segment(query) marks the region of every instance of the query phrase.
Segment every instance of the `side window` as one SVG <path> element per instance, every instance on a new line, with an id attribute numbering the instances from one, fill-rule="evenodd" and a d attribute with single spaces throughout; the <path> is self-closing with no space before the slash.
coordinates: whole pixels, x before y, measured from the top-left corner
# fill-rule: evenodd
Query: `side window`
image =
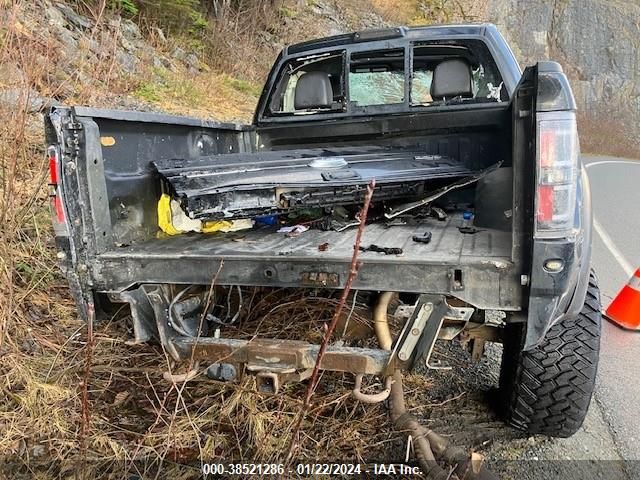
<path id="1" fill-rule="evenodd" d="M 321 112 L 344 110 L 344 90 L 344 50 L 297 59 L 287 63 L 281 72 L 275 88 L 269 101 L 268 113 L 272 115 L 284 114 L 288 115 L 297 114 L 311 114 Z"/>
<path id="2" fill-rule="evenodd" d="M 353 53 L 350 59 L 349 86 L 349 100 L 352 105 L 358 107 L 377 105 L 383 105 L 400 104 L 404 102 L 405 88 L 404 65 L 404 49 L 373 51 Z"/>

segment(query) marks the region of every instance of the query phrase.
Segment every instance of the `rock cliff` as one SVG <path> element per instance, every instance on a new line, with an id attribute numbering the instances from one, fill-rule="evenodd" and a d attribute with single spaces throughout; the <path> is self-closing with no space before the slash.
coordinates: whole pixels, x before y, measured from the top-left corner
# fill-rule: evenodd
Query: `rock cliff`
<path id="1" fill-rule="evenodd" d="M 475 11 L 476 18 L 493 22 L 500 28 L 523 66 L 545 59 L 558 60 L 569 75 L 580 110 L 583 150 L 595 150 L 610 153 L 640 157 L 640 2 L 636 0 L 625 1 L 617 0 L 490 0 L 480 9 Z"/>

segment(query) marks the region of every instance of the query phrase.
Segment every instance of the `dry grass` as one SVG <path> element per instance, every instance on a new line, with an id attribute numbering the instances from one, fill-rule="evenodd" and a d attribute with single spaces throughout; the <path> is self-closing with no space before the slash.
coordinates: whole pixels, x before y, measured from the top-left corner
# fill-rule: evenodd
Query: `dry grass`
<path id="1" fill-rule="evenodd" d="M 3 16 L 0 60 L 3 90 L 10 93 L 10 101 L 0 103 L 0 186 L 1 190 L 0 209 L 0 372 L 0 452 L 18 457 L 40 455 L 44 450 L 55 456 L 69 452 L 77 427 L 76 379 L 72 372 L 78 351 L 76 342 L 68 339 L 79 326 L 74 317 L 74 311 L 54 262 L 46 193 L 46 168 L 42 143 L 42 124 L 29 114 L 36 90 L 49 75 L 46 67 L 56 54 L 50 41 L 31 32 L 29 27 L 19 21 L 21 10 L 15 5 L 2 11 Z"/>
<path id="2" fill-rule="evenodd" d="M 94 357 L 89 385 L 92 414 L 86 458 L 77 452 L 80 415 L 77 388 L 83 365 L 81 338 L 74 338 L 70 327 L 59 329 L 71 336 L 68 344 L 58 349 L 58 361 L 52 365 L 51 355 L 37 355 L 24 366 L 25 354 L 17 352 L 9 354 L 11 368 L 3 374 L 8 382 L 1 387 L 10 397 L 9 405 L 3 406 L 0 419 L 12 427 L 4 431 L 2 445 L 17 443 L 11 452 L 21 461 L 10 466 L 13 474 L 25 473 L 27 467 L 42 474 L 44 478 L 55 478 L 65 469 L 84 461 L 88 479 L 100 472 L 100 479 L 108 472 L 115 479 L 126 473 L 146 472 L 150 476 L 162 467 L 164 479 L 170 473 L 178 478 L 200 478 L 200 460 L 271 463 L 281 461 L 290 440 L 292 424 L 300 408 L 305 385 L 287 384 L 277 396 L 255 393 L 253 377 L 245 377 L 239 384 L 225 384 L 198 377 L 187 384 L 168 384 L 160 375 L 167 367 L 161 350 L 148 346 L 129 347 L 122 342 L 128 335 L 122 314 L 97 328 Z M 297 459 L 311 461 L 347 461 L 360 462 L 401 457 L 401 439 L 392 430 L 384 406 L 365 406 L 351 399 L 349 391 L 354 385 L 350 375 L 325 373 L 303 427 L 303 443 Z M 246 304 L 237 328 L 225 333 L 240 338 L 252 338 L 256 333 L 283 338 L 305 338 L 316 342 L 323 334 L 323 325 L 330 319 L 336 302 L 331 296 L 315 296 L 309 291 L 254 289 L 245 291 Z M 354 325 L 367 326 L 367 307 L 357 304 L 351 319 Z M 44 446 L 46 452 L 36 459 L 28 453 L 38 451 L 38 445 Z M 424 388 L 423 379 L 415 377 L 413 387 Z"/>
<path id="3" fill-rule="evenodd" d="M 389 23 L 399 25 L 406 25 L 411 24 L 416 14 L 417 0 L 373 0 L 372 3 L 377 13 L 387 20 Z"/>
<path id="4" fill-rule="evenodd" d="M 417 25 L 440 24 L 458 22 L 476 21 L 477 17 L 471 13 L 475 11 L 475 2 L 467 0 L 463 1 L 457 0 L 371 0 L 376 11 L 386 20 L 391 24 L 402 25 Z"/>
<path id="5" fill-rule="evenodd" d="M 304 34 L 304 29 L 298 25 L 296 29 L 290 28 L 291 20 L 299 14 L 297 4 L 290 5 L 284 0 L 238 0 L 234 2 L 217 2 L 215 21 L 212 21 L 207 34 L 210 40 L 205 42 L 207 46 L 202 55 L 214 69 L 261 83 L 269 69 L 283 42 L 288 43 Z"/>
<path id="6" fill-rule="evenodd" d="M 180 69 L 161 71 L 147 65 L 136 77 L 124 72 L 110 59 L 116 40 L 111 31 L 96 29 L 91 35 L 104 46 L 104 55 L 83 54 L 70 59 L 57 40 L 39 31 L 37 22 L 30 23 L 29 3 L 14 2 L 2 11 L 0 63 L 3 90 L 15 92 L 13 100 L 0 102 L 0 127 L 4 141 L 0 143 L 1 228 L 0 244 L 0 478 L 64 478 L 81 471 L 85 478 L 123 478 L 128 471 L 151 479 L 162 468 L 162 478 L 200 478 L 200 460 L 269 462 L 278 460 L 288 446 L 291 423 L 299 411 L 304 385 L 287 385 L 278 397 L 255 393 L 252 376 L 232 385 L 206 381 L 201 376 L 186 384 L 169 384 L 161 378 L 168 365 L 162 350 L 150 345 L 130 346 L 124 343 L 131 335 L 124 311 L 96 326 L 88 386 L 90 417 L 86 439 L 82 441 L 82 383 L 85 369 L 86 329 L 77 317 L 65 281 L 57 269 L 49 217 L 41 115 L 30 105 L 37 94 L 53 96 L 66 102 L 113 106 L 118 97 L 130 93 L 165 110 L 227 119 L 247 116 L 256 93 L 253 85 L 222 74 L 194 73 L 190 78 Z M 388 424 L 384 407 L 365 407 L 351 399 L 352 376 L 326 373 L 323 378 L 312 409 L 303 426 L 304 440 L 298 459 L 361 461 L 402 456 L 399 440 Z M 256 335 L 319 340 L 335 306 L 334 298 L 308 297 L 308 292 L 258 291 L 253 293 L 237 331 L 230 334 L 246 338 Z M 356 308 L 351 322 L 368 332 L 366 307 Z"/>
<path id="7" fill-rule="evenodd" d="M 133 96 L 147 103 L 155 110 L 159 110 L 180 115 L 187 115 L 202 118 L 210 118 L 220 120 L 238 120 L 244 122 L 251 122 L 257 99 L 260 93 L 260 87 L 251 82 L 238 80 L 225 74 L 219 74 L 208 72 L 191 72 L 180 66 L 176 66 L 173 71 L 162 68 L 150 68 L 138 80 L 138 85 L 133 92 Z"/>
<path id="8" fill-rule="evenodd" d="M 615 114 L 611 113 L 592 111 L 584 112 L 579 110 L 578 117 L 578 123 L 582 153 L 608 155 L 625 158 L 640 159 L 640 141 L 636 132 L 638 126 L 631 121 L 633 114 L 619 112 Z"/>

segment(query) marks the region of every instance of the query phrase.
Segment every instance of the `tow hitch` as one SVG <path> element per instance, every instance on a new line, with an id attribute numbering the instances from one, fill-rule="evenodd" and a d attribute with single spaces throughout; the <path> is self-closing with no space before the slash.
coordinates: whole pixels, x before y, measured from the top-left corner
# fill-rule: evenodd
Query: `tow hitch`
<path id="1" fill-rule="evenodd" d="M 182 360 L 190 359 L 192 354 L 194 359 L 202 364 L 210 364 L 225 365 L 227 369 L 257 375 L 257 389 L 264 393 L 277 393 L 281 385 L 290 382 L 298 382 L 308 379 L 315 363 L 320 346 L 301 341 L 266 339 L 242 340 L 226 338 L 192 338 L 185 337 L 172 339 L 172 344 Z M 388 365 L 395 366 L 396 362 L 391 357 L 390 353 L 377 349 L 350 347 L 330 346 L 323 357 L 320 368 L 329 371 L 346 372 L 358 375 L 382 375 L 387 371 Z M 213 376 L 217 380 L 237 380 L 238 376 L 231 378 L 225 378 Z"/>
<path id="2" fill-rule="evenodd" d="M 186 317 L 176 315 L 184 311 L 185 306 L 177 302 L 167 285 L 144 285 L 137 289 L 121 293 L 117 298 L 130 304 L 132 313 L 136 341 L 144 341 L 155 337 L 175 362 L 192 361 L 203 368 L 208 378 L 220 381 L 238 381 L 245 374 L 256 375 L 256 387 L 259 392 L 276 394 L 285 383 L 305 381 L 310 377 L 318 355 L 319 345 L 296 340 L 257 338 L 246 340 L 206 335 L 201 316 Z M 462 332 L 473 312 L 472 308 L 450 306 L 443 295 L 420 295 L 415 305 L 404 305 L 398 308 L 395 316 L 405 319 L 404 325 L 390 351 L 374 348 L 350 347 L 335 344 L 328 347 L 320 363 L 320 370 L 350 373 L 355 377 L 354 397 L 366 403 L 375 403 L 385 400 L 389 395 L 392 375 L 396 369 L 409 370 L 422 363 L 432 368 L 430 360 L 435 342 L 439 335 L 451 336 L 451 332 Z M 373 394 L 365 394 L 361 390 L 364 375 L 385 377 L 383 391 Z M 165 375 L 170 380 L 187 380 L 193 378 L 195 372 L 191 371 L 185 375 Z M 182 332 L 200 332 L 201 336 L 193 335 L 187 336 Z M 184 303 L 199 304 L 192 297 Z"/>

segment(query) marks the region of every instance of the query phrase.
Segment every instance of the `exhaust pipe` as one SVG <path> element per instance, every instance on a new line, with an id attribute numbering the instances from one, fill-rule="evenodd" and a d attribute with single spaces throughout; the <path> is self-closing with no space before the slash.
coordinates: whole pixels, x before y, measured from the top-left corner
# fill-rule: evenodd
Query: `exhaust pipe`
<path id="1" fill-rule="evenodd" d="M 437 462 L 436 458 L 454 466 L 454 472 L 459 479 L 470 480 L 498 480 L 498 477 L 483 465 L 483 459 L 476 460 L 469 456 L 462 448 L 453 446 L 443 437 L 421 425 L 415 417 L 406 410 L 403 388 L 403 376 L 400 369 L 395 369 L 393 376 L 393 381 L 391 385 L 390 402 L 391 418 L 396 429 L 412 436 L 417 460 L 427 479 L 436 480 L 446 480 L 450 478 L 449 472 L 444 470 Z M 374 307 L 374 328 L 379 343 L 384 350 L 391 351 L 392 341 L 388 322 L 387 309 L 394 292 L 383 292 Z"/>

